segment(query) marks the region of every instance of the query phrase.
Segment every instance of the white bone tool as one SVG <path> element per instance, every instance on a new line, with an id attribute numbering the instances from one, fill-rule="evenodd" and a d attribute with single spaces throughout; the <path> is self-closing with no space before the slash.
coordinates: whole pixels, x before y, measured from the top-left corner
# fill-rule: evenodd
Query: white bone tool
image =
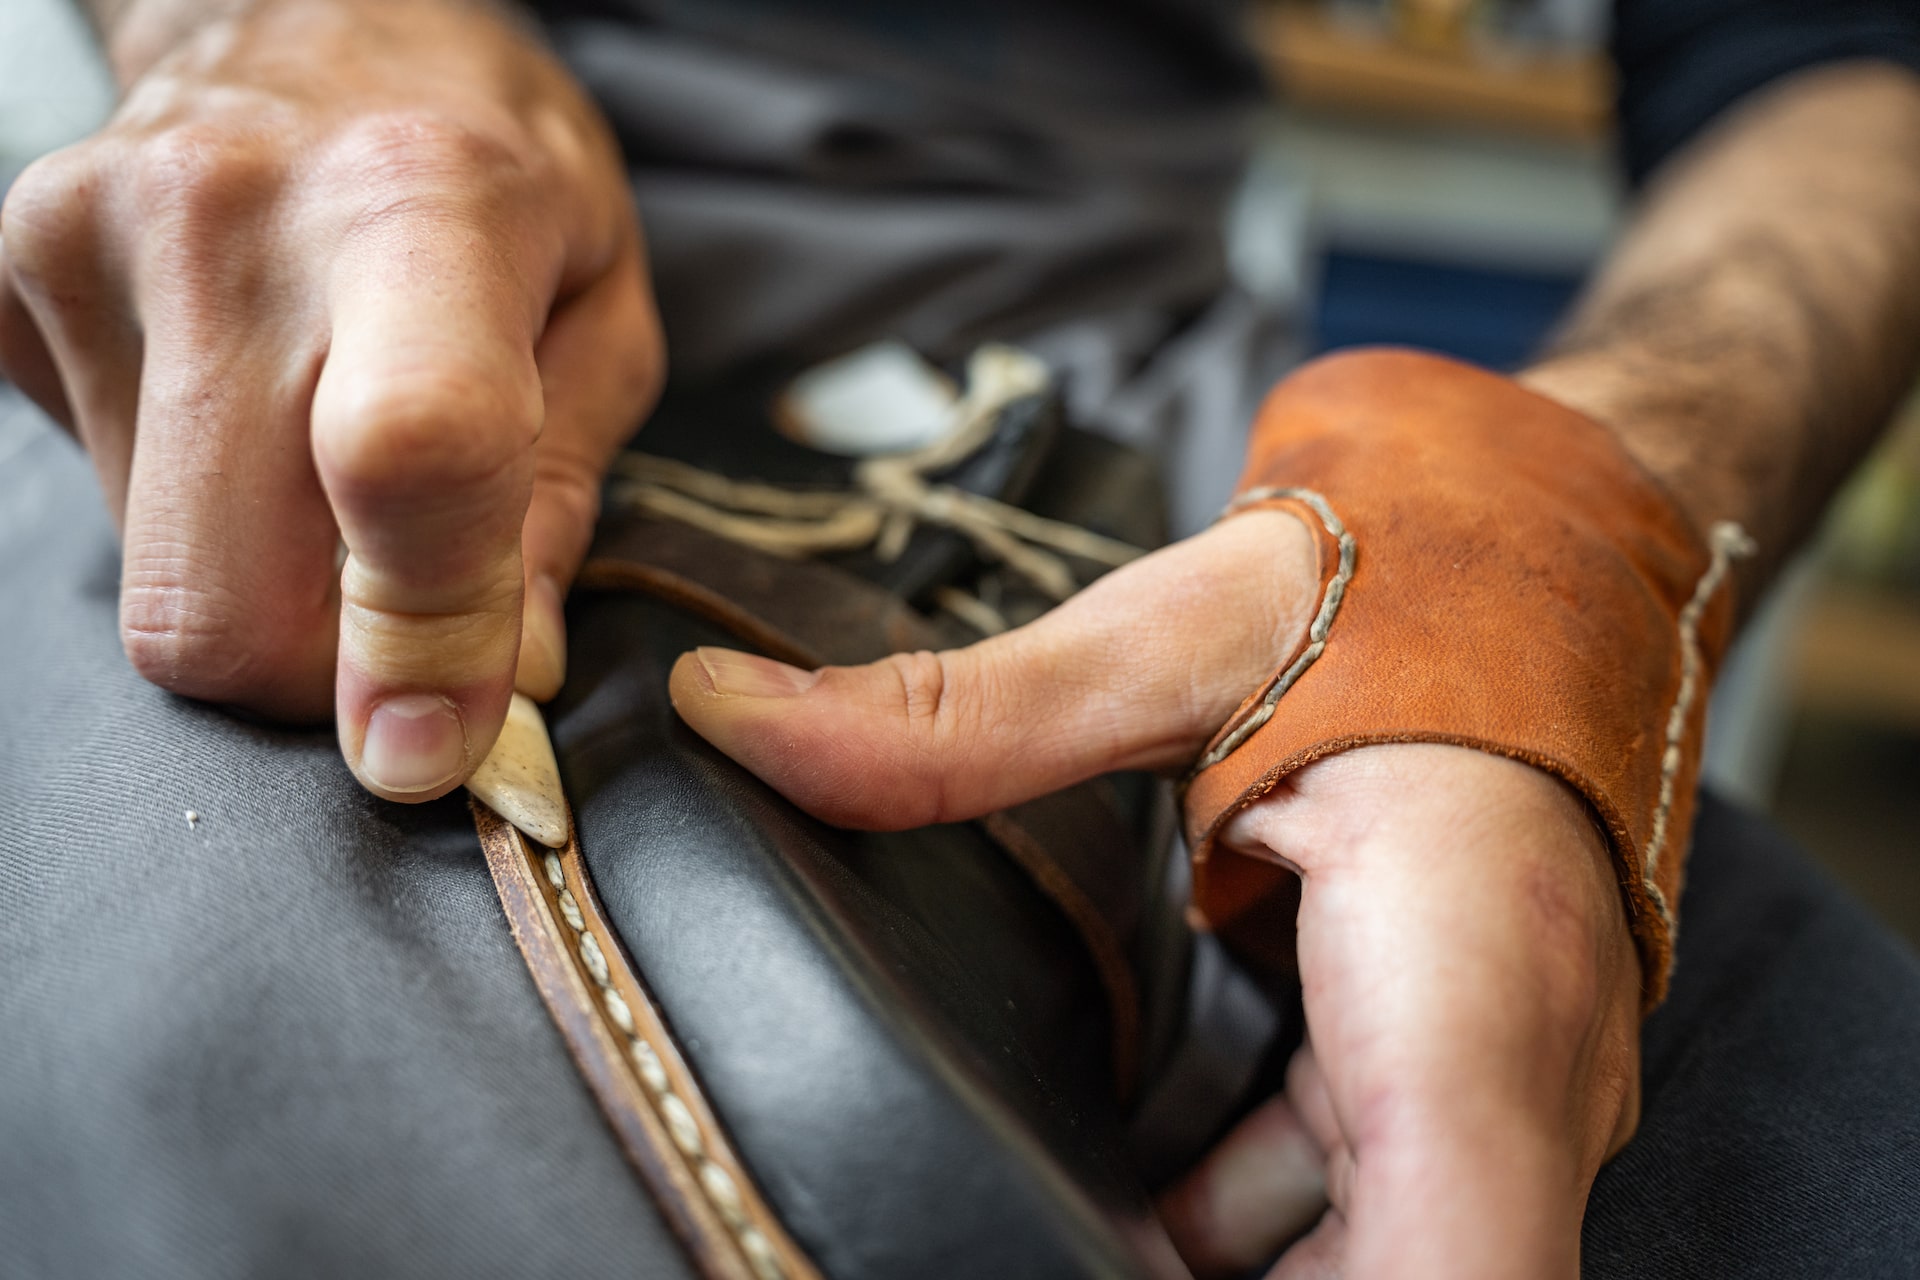
<path id="1" fill-rule="evenodd" d="M 537 705 L 524 694 L 514 693 L 504 726 L 490 753 L 466 783 L 469 791 L 523 833 L 547 847 L 564 848 L 569 838 L 569 818 L 552 745 Z"/>

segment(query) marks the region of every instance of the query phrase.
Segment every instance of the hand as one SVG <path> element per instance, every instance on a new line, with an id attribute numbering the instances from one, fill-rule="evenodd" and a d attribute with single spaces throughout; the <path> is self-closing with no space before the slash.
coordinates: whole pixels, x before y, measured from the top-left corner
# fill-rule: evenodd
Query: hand
<path id="1" fill-rule="evenodd" d="M 1163 1217 L 1199 1275 L 1242 1275 L 1302 1229 L 1313 1226 L 1270 1274 L 1275 1277 L 1357 1276 L 1575 1277 L 1586 1193 L 1600 1165 L 1630 1137 L 1638 1121 L 1640 972 L 1609 854 L 1582 803 L 1556 780 L 1517 762 L 1446 745 L 1398 745 L 1364 748 L 1314 764 L 1228 826 L 1226 844 L 1284 860 L 1302 875 L 1298 952 L 1310 1037 L 1290 1065 L 1285 1095 L 1264 1105 L 1162 1201 Z"/>
<path id="2" fill-rule="evenodd" d="M 1230 845 L 1287 862 L 1304 879 L 1297 948 L 1311 1041 L 1293 1061 L 1287 1093 L 1257 1111 L 1163 1201 L 1163 1215 L 1181 1251 L 1201 1275 L 1240 1274 L 1311 1228 L 1280 1260 L 1275 1276 L 1575 1276 L 1585 1193 L 1602 1159 L 1629 1135 L 1637 1118 L 1639 969 L 1609 856 L 1579 801 L 1555 779 L 1521 764 L 1454 747 L 1396 744 L 1355 750 L 1303 769 L 1229 828 Z M 1300 638 L 1319 594 L 1307 531 L 1287 514 L 1253 511 L 1111 574 L 1036 623 L 966 649 L 809 673 L 721 649 L 683 656 L 672 675 L 673 701 L 693 728 L 818 816 L 846 826 L 886 829 L 965 819 L 1114 768 L 1179 769 Z"/>
<path id="3" fill-rule="evenodd" d="M 653 401 L 664 359 L 636 222 L 618 153 L 604 124 L 564 72 L 523 34 L 483 6 L 435 0 L 275 0 L 247 5 L 132 0 L 113 52 L 131 87 L 112 123 L 91 139 L 40 161 L 18 179 L 0 216 L 0 368 L 85 445 L 124 536 L 121 633 L 135 668 L 171 691 L 293 719 L 336 715 L 345 759 L 371 791 L 396 800 L 425 800 L 458 786 L 491 748 L 514 687 L 551 697 L 564 673 L 561 596 L 586 550 L 605 465 Z"/>

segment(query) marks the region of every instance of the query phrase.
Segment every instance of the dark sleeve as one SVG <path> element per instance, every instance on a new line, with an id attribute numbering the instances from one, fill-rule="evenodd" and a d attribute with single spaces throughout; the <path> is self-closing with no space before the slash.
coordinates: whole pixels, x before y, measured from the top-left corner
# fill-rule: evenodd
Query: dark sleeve
<path id="1" fill-rule="evenodd" d="M 1737 99 L 1783 75 L 1821 63 L 1858 58 L 1879 58 L 1920 70 L 1920 0 L 1617 0 L 1612 45 L 1620 76 L 1620 139 L 1629 174 L 1636 184 Z"/>

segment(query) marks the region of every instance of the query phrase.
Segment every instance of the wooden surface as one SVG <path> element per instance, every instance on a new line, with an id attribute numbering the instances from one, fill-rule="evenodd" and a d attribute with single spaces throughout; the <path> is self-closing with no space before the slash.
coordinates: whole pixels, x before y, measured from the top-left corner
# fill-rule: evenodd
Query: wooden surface
<path id="1" fill-rule="evenodd" d="M 1385 32 L 1332 21 L 1315 5 L 1275 2 L 1258 11 L 1254 38 L 1284 99 L 1303 106 L 1433 123 L 1470 124 L 1519 133 L 1583 139 L 1602 137 L 1611 125 L 1613 88 L 1612 70 L 1603 57 L 1544 53 L 1503 55 L 1471 43 L 1454 50 L 1418 49 L 1393 39 Z"/>
<path id="2" fill-rule="evenodd" d="M 1920 601 L 1903 594 L 1829 585 L 1818 590 L 1801 622 L 1792 665 L 1796 704 L 1803 709 L 1848 715 L 1870 723 L 1920 732 Z"/>

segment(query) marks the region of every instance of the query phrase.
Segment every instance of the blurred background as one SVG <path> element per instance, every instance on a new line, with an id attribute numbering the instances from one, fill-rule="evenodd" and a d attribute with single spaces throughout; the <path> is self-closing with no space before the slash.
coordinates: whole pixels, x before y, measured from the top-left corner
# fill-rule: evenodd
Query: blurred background
<path id="1" fill-rule="evenodd" d="M 1619 226 L 1627 199 L 1610 147 L 1612 77 L 1605 56 L 1607 0 L 1284 0 L 1254 9 L 1250 37 L 1270 71 L 1275 98 L 1227 234 L 1237 274 L 1247 286 L 1300 318 L 1318 349 L 1381 341 L 1411 343 L 1510 370 L 1539 345 Z M 1715 699 L 1706 772 L 1717 787 L 1769 812 L 1888 922 L 1920 944 L 1920 396 L 1916 398 L 1833 510 L 1822 535 L 1780 583 L 1734 654 Z M 0 0 L 0 191 L 31 158 L 87 134 L 111 109 L 113 87 L 71 0 Z"/>

